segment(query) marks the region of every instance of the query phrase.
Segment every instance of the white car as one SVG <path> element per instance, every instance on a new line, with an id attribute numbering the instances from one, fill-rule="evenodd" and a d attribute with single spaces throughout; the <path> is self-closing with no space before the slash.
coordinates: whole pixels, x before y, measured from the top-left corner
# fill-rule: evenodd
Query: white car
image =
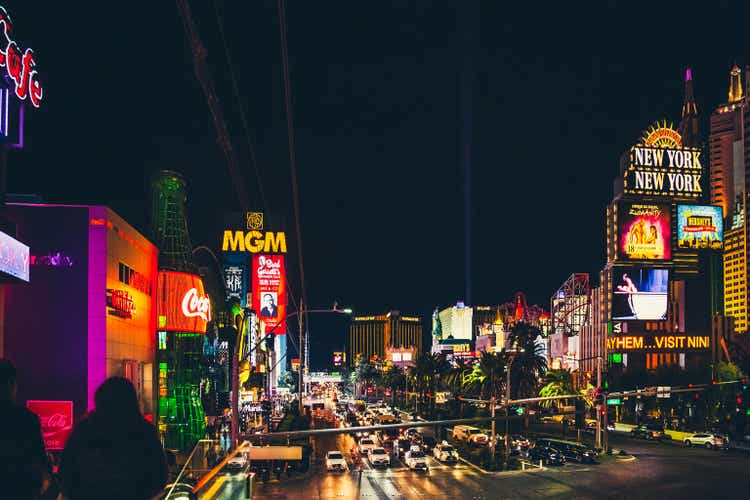
<path id="1" fill-rule="evenodd" d="M 348 465 L 343 455 L 340 451 L 330 451 L 326 453 L 326 459 L 325 459 L 327 471 L 339 471 L 344 472 L 348 471 Z"/>
<path id="2" fill-rule="evenodd" d="M 452 446 L 446 442 L 444 442 L 434 447 L 433 452 L 433 456 L 438 460 L 442 462 L 454 463 L 458 461 L 459 455 L 456 449 Z"/>
<path id="3" fill-rule="evenodd" d="M 245 457 L 242 453 L 239 453 L 229 460 L 225 466 L 227 470 L 235 471 L 242 470 L 246 467 L 247 463 L 247 459 Z"/>
<path id="4" fill-rule="evenodd" d="M 408 468 L 412 470 L 422 470 L 428 473 L 429 469 L 426 456 L 424 452 L 420 450 L 418 446 L 413 446 L 405 455 L 405 461 Z"/>
<path id="5" fill-rule="evenodd" d="M 727 440 L 721 435 L 709 433 L 697 433 L 687 437 L 683 441 L 686 446 L 703 446 L 709 449 L 716 448 L 726 448 L 728 444 Z"/>
<path id="6" fill-rule="evenodd" d="M 390 457 L 388 453 L 384 448 L 380 447 L 375 447 L 370 450 L 368 455 L 368 459 L 370 463 L 374 466 L 383 466 L 387 467 L 390 466 Z"/>
<path id="7" fill-rule="evenodd" d="M 377 445 L 372 437 L 365 437 L 360 440 L 358 449 L 360 454 L 365 455 L 369 454 L 370 450 L 377 447 Z"/>

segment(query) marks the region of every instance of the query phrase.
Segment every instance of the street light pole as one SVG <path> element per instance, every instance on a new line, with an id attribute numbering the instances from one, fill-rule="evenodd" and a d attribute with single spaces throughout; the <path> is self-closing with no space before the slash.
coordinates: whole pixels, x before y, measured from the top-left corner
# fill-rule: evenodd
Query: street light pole
<path id="1" fill-rule="evenodd" d="M 513 362 L 515 358 L 515 353 L 510 358 L 506 373 L 506 386 L 505 411 L 506 415 L 505 424 L 505 434 L 504 438 L 505 444 L 504 469 L 508 469 L 510 450 L 509 425 L 509 413 L 510 391 L 510 375 Z M 494 426 L 494 419 L 493 421 L 493 428 Z"/>
<path id="2" fill-rule="evenodd" d="M 303 333 L 302 314 L 304 307 L 303 299 L 301 297 L 298 313 L 299 339 L 300 360 L 298 376 L 298 408 L 300 416 L 302 416 L 304 408 L 303 401 L 303 386 L 304 388 L 303 375 L 304 372 L 303 367 L 304 362 L 303 347 Z"/>

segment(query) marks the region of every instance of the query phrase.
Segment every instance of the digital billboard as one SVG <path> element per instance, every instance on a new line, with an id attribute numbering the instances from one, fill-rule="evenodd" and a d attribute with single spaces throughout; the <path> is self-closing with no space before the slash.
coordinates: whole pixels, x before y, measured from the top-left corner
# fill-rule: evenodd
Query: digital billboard
<path id="1" fill-rule="evenodd" d="M 10 236 L 0 231 L 0 277 L 6 275 L 14 279 L 26 282 L 29 282 L 29 268 L 30 256 L 29 247 Z"/>
<path id="2" fill-rule="evenodd" d="M 677 248 L 696 249 L 707 249 L 718 250 L 723 247 L 723 218 L 722 207 L 718 206 L 688 205 L 677 205 Z"/>
<path id="3" fill-rule="evenodd" d="M 158 275 L 157 304 L 158 330 L 200 333 L 205 333 L 207 324 L 211 319 L 210 302 L 209 297 L 205 294 L 202 280 L 200 276 L 186 273 L 171 271 L 160 271 Z"/>
<path id="4" fill-rule="evenodd" d="M 616 321 L 639 320 L 665 320 L 667 315 L 669 275 L 668 269 L 652 269 L 628 267 L 626 268 L 613 268 L 612 296 L 612 319 Z"/>
<path id="5" fill-rule="evenodd" d="M 272 332 L 277 335 L 282 335 L 286 333 L 287 298 L 286 287 L 285 260 L 283 255 L 254 255 L 252 261 L 252 307 L 258 313 L 259 319 L 264 326 L 262 334 L 266 334 Z"/>
<path id="6" fill-rule="evenodd" d="M 670 208 L 669 204 L 660 204 L 623 201 L 618 204 L 618 255 L 620 260 L 667 260 L 671 258 L 671 239 Z"/>

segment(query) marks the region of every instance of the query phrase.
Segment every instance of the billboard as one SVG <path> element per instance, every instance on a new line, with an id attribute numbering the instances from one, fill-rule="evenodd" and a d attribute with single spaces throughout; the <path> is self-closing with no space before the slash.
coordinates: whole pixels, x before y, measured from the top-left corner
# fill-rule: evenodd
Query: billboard
<path id="1" fill-rule="evenodd" d="M 700 149 L 694 148 L 635 145 L 631 150 L 627 158 L 623 177 L 625 194 L 643 196 L 696 199 L 700 198 L 703 193 L 701 184 L 703 168 Z"/>
<path id="2" fill-rule="evenodd" d="M 636 334 L 638 335 L 626 335 L 607 338 L 607 351 L 621 352 L 640 351 L 658 352 L 679 351 L 677 352 L 704 350 L 710 348 L 710 337 L 707 335 L 654 334 L 650 335 Z"/>
<path id="3" fill-rule="evenodd" d="M 27 408 L 39 417 L 44 444 L 47 450 L 63 450 L 66 442 L 72 431 L 73 425 L 73 401 L 51 401 L 29 400 L 26 404 Z"/>
<path id="4" fill-rule="evenodd" d="M 669 271 L 665 269 L 653 269 L 626 267 L 613 269 L 613 276 L 612 319 L 616 321 L 637 320 L 665 320 L 667 315 L 669 275 Z"/>
<path id="5" fill-rule="evenodd" d="M 29 271 L 30 253 L 29 246 L 23 244 L 0 230 L 0 276 L 5 275 L 21 281 L 29 282 Z"/>
<path id="6" fill-rule="evenodd" d="M 281 335 L 286 333 L 287 297 L 286 284 L 285 263 L 283 255 L 254 255 L 252 261 L 252 308 L 258 313 L 259 319 L 263 325 L 263 335 L 273 332 L 274 334 Z"/>
<path id="7" fill-rule="evenodd" d="M 718 206 L 688 205 L 677 205 L 677 248 L 696 249 L 707 249 L 718 250 L 723 247 L 723 218 L 722 207 Z"/>
<path id="8" fill-rule="evenodd" d="M 207 324 L 211 320 L 210 301 L 205 293 L 201 277 L 193 274 L 171 271 L 160 271 L 158 275 L 157 303 L 158 329 L 170 331 L 205 333 Z"/>
<path id="9" fill-rule="evenodd" d="M 228 298 L 234 298 L 238 300 L 242 303 L 245 297 L 246 287 L 245 266 L 240 264 L 224 264 L 224 281 L 227 297 Z"/>
<path id="10" fill-rule="evenodd" d="M 622 201 L 618 205 L 618 255 L 620 260 L 634 260 L 638 259 L 655 260 L 667 260 L 671 258 L 671 239 L 670 208 L 669 204 L 660 204 Z"/>

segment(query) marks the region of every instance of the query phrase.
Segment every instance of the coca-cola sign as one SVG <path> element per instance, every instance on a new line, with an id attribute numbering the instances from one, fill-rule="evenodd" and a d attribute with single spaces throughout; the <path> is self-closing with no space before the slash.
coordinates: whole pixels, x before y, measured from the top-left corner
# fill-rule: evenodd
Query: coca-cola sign
<path id="1" fill-rule="evenodd" d="M 210 299 L 206 296 L 199 296 L 198 292 L 196 288 L 191 288 L 184 296 L 181 304 L 182 312 L 186 317 L 199 317 L 206 321 L 210 321 Z"/>
<path id="2" fill-rule="evenodd" d="M 37 74 L 35 56 L 32 49 L 21 49 L 11 37 L 13 26 L 11 19 L 6 10 L 0 5 L 0 67 L 6 68 L 6 72 L 13 84 L 16 96 L 22 100 L 28 99 L 34 107 L 39 108 L 43 95 L 43 90 Z"/>
<path id="3" fill-rule="evenodd" d="M 27 403 L 27 408 L 38 416 L 40 420 L 43 439 L 47 450 L 62 450 L 73 428 L 73 401 L 55 401 L 29 400 Z"/>
<path id="4" fill-rule="evenodd" d="M 200 333 L 205 333 L 207 324 L 211 319 L 211 307 L 210 300 L 204 290 L 203 282 L 200 276 L 186 273 L 171 271 L 160 271 L 158 275 L 157 298 L 157 324 L 159 330 Z"/>

